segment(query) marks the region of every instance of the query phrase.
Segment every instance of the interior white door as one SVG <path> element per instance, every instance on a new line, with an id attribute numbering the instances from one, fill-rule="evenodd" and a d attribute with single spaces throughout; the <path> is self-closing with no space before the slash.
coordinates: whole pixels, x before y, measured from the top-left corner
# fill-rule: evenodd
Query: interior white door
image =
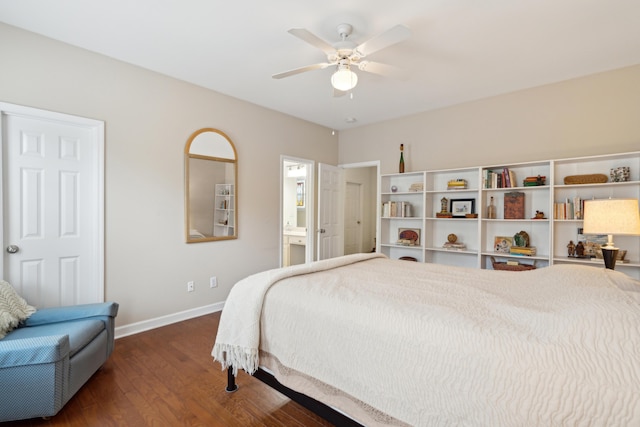
<path id="1" fill-rule="evenodd" d="M 88 126 L 85 119 L 78 118 L 82 123 L 56 120 L 34 116 L 17 115 L 2 113 L 3 166 L 5 179 L 3 185 L 4 225 L 3 240 L 4 246 L 3 275 L 29 303 L 38 307 L 45 307 L 104 301 L 103 256 L 103 170 L 102 163 L 103 151 L 102 122 L 92 121 Z M 49 113 L 57 118 L 57 113 Z"/>
<path id="2" fill-rule="evenodd" d="M 345 202 L 344 200 L 345 208 L 344 239 L 344 254 L 362 253 L 362 186 L 360 183 L 346 182 Z"/>
<path id="3" fill-rule="evenodd" d="M 318 246 L 317 250 L 318 256 L 318 260 L 327 259 L 344 255 L 344 240 L 343 236 L 344 230 L 343 179 L 343 170 L 335 166 L 320 163 L 318 170 Z"/>

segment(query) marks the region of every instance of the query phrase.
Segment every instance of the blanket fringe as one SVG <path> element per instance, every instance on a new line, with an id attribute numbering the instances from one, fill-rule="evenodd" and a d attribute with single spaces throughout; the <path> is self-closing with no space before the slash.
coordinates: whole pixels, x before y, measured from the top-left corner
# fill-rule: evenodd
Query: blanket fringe
<path id="1" fill-rule="evenodd" d="M 241 369 L 250 374 L 253 374 L 257 369 L 259 365 L 259 353 L 258 349 L 246 348 L 229 344 L 215 343 L 212 353 L 214 360 L 219 362 L 222 366 L 222 370 L 232 367 L 233 376 L 237 376 L 238 369 Z"/>

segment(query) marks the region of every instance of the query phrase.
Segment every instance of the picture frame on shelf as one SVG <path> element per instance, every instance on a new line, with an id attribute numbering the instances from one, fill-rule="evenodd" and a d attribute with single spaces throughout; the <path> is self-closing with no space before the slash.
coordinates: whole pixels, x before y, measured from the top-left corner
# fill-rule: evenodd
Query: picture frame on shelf
<path id="1" fill-rule="evenodd" d="M 467 214 L 471 214 L 475 213 L 475 199 L 452 199 L 449 201 L 450 205 L 449 211 L 451 212 L 453 218 L 465 218 Z"/>
<path id="2" fill-rule="evenodd" d="M 608 239 L 608 235 L 602 234 L 584 234 L 582 228 L 578 228 L 578 232 L 577 237 L 578 242 L 582 242 L 584 246 L 583 256 L 590 258 L 595 258 L 597 253 L 603 245 L 607 243 Z"/>
<path id="3" fill-rule="evenodd" d="M 421 229 L 417 228 L 398 228 L 398 239 L 397 243 L 401 245 L 410 246 L 420 246 L 420 239 Z"/>
<path id="4" fill-rule="evenodd" d="M 524 219 L 525 217 L 524 211 L 525 207 L 525 192 L 509 192 L 504 194 L 504 219 Z"/>
<path id="5" fill-rule="evenodd" d="M 585 250 L 583 254 L 591 258 L 596 258 L 599 250 L 600 252 L 602 246 L 606 245 L 608 239 L 608 235 L 585 235 L 586 239 L 584 243 Z"/>
<path id="6" fill-rule="evenodd" d="M 513 238 L 510 236 L 494 236 L 494 251 L 497 253 L 501 253 L 510 254 L 511 248 L 513 244 Z"/>

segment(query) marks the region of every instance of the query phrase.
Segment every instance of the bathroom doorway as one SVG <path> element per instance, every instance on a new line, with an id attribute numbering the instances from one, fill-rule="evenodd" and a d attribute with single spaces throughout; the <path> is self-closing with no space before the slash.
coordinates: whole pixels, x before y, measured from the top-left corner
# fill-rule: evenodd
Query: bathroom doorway
<path id="1" fill-rule="evenodd" d="M 314 253 L 314 192 L 314 161 L 281 155 L 281 201 L 280 205 L 281 217 L 281 246 L 280 266 L 287 266 L 306 263 L 313 261 Z"/>

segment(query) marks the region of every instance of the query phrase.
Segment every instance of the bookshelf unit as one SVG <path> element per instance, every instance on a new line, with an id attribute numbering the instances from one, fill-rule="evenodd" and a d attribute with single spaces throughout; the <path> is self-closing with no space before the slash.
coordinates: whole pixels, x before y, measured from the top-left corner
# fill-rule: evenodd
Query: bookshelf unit
<path id="1" fill-rule="evenodd" d="M 549 266 L 550 260 L 550 247 L 549 243 L 551 239 L 550 224 L 550 184 L 551 162 L 541 162 L 521 163 L 484 167 L 480 170 L 483 178 L 483 186 L 480 199 L 484 208 L 482 215 L 480 232 L 482 253 L 480 261 L 482 268 L 492 268 L 492 257 L 498 261 L 514 260 L 520 262 L 530 264 L 535 263 L 537 267 Z M 530 245 L 536 248 L 536 256 L 525 256 L 496 252 L 495 248 L 496 236 L 511 237 L 524 230 L 530 237 Z M 505 201 L 512 193 L 519 193 L 524 195 L 524 207 L 522 218 L 518 219 L 505 219 Z M 512 172 L 511 187 L 503 187 L 499 188 L 489 187 L 491 183 L 484 182 L 489 171 L 501 172 L 506 169 Z M 536 186 L 523 186 L 523 179 L 538 176 L 545 177 L 545 184 Z M 486 210 L 492 196 L 496 209 L 496 219 L 487 219 Z M 543 212 L 545 219 L 534 219 L 537 211 Z"/>
<path id="2" fill-rule="evenodd" d="M 380 224 L 381 252 L 391 258 L 410 257 L 414 258 L 418 261 L 425 262 L 423 253 L 425 228 L 424 221 L 425 214 L 424 203 L 425 172 L 411 172 L 399 174 L 381 175 L 381 195 L 382 207 Z M 403 245 L 398 242 L 401 229 L 419 230 L 419 243 L 415 245 Z M 402 212 L 398 207 L 403 203 L 410 207 Z M 395 213 L 388 208 L 391 204 L 396 204 Z"/>
<path id="3" fill-rule="evenodd" d="M 234 184 L 215 184 L 214 227 L 214 237 L 231 236 L 235 235 L 235 226 L 234 222 L 235 216 L 235 201 Z"/>
<path id="4" fill-rule="evenodd" d="M 410 256 L 421 262 L 426 262 L 488 269 L 492 269 L 492 258 L 498 261 L 516 261 L 526 264 L 534 264 L 539 268 L 555 264 L 569 263 L 604 268 L 604 262 L 597 257 L 591 260 L 568 257 L 567 246 L 570 240 L 577 244 L 579 230 L 582 226 L 582 218 L 556 218 L 554 208 L 556 204 L 592 199 L 611 198 L 640 198 L 640 152 L 614 154 L 532 162 L 384 175 L 381 176 L 381 200 L 383 204 L 389 202 L 410 202 L 412 216 L 403 218 L 380 214 L 380 251 L 391 258 Z M 625 261 L 616 263 L 616 270 L 640 280 L 640 236 L 614 236 L 615 245 L 626 252 Z M 530 237 L 530 246 L 536 247 L 536 254 L 531 257 L 495 251 L 495 241 L 498 236 L 512 237 L 522 231 Z M 474 208 L 477 218 L 440 218 L 435 215 L 440 212 L 442 199 L 447 198 L 447 210 L 452 200 L 474 200 Z M 521 193 L 524 197 L 524 208 L 520 219 L 504 219 L 505 197 L 511 197 L 510 193 Z M 487 177 L 489 170 L 500 174 L 506 168 L 512 172 L 511 188 L 487 188 Z M 609 178 L 606 183 L 592 184 L 563 184 L 566 176 L 602 174 Z M 404 246 L 397 243 L 399 228 L 420 229 L 420 245 Z M 611 182 L 609 175 L 611 168 L 630 167 L 630 180 L 623 182 Z M 444 244 L 451 233 L 458 237 L 458 241 L 467 245 L 463 250 L 444 248 Z M 543 185 L 523 185 L 525 177 L 546 177 Z M 496 213 L 496 219 L 487 218 L 487 207 L 493 196 Z M 424 191 L 410 191 L 411 184 L 422 182 Z M 466 186 L 449 187 L 449 181 L 465 180 Z M 536 218 L 536 212 L 544 212 L 544 218 Z"/>
<path id="5" fill-rule="evenodd" d="M 554 203 L 564 203 L 568 200 L 573 201 L 576 197 L 582 200 L 612 198 L 640 198 L 640 152 L 627 153 L 558 160 L 554 162 Z M 571 239 L 577 244 L 578 229 L 582 227 L 582 218 L 553 219 L 553 262 L 557 264 L 564 263 L 577 263 L 582 265 L 602 267 L 604 260 L 597 258 L 588 260 L 568 257 L 567 245 Z M 636 236 L 627 236 L 613 235 L 616 247 L 627 251 L 625 258 L 628 262 L 617 262 L 615 269 L 636 278 L 640 279 L 640 238 Z M 611 168 L 630 167 L 630 180 L 625 182 L 611 182 L 610 178 L 607 183 L 589 184 L 563 184 L 566 176 L 590 174 L 604 174 L 608 176 Z"/>
<path id="6" fill-rule="evenodd" d="M 425 262 L 472 267 L 478 267 L 477 255 L 479 251 L 478 228 L 478 218 L 453 217 L 449 218 L 439 218 L 435 215 L 441 211 L 441 204 L 444 197 L 448 211 L 452 200 L 473 200 L 474 209 L 472 213 L 478 214 L 480 207 L 478 198 L 479 184 L 478 168 L 444 170 L 428 171 L 425 195 L 426 199 L 425 205 L 426 209 L 425 228 L 426 232 L 424 237 L 425 247 Z M 466 247 L 462 249 L 448 249 L 444 247 L 450 234 L 456 234 L 458 243 L 463 243 Z M 464 186 L 450 188 L 449 182 L 465 182 Z"/>

